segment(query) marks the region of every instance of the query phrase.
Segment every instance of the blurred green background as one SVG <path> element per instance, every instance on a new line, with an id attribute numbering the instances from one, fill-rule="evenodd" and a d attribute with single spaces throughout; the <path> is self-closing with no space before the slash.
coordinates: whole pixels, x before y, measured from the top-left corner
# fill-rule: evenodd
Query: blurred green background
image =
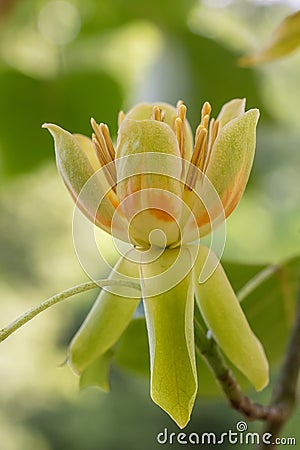
<path id="1" fill-rule="evenodd" d="M 224 259 L 255 264 L 279 262 L 300 253 L 299 177 L 300 157 L 300 88 L 300 51 L 281 61 L 251 69 L 239 68 L 236 60 L 243 54 L 258 48 L 267 40 L 271 32 L 286 15 L 300 8 L 300 1 L 186 0 L 87 0 L 83 1 L 0 0 L 0 302 L 1 327 L 44 298 L 86 279 L 73 250 L 71 228 L 73 204 L 56 171 L 52 139 L 40 126 L 45 122 L 57 123 L 71 131 L 91 135 L 89 117 L 109 124 L 112 134 L 116 134 L 117 112 L 143 100 L 176 102 L 183 98 L 188 108 L 188 117 L 194 129 L 199 119 L 202 102 L 210 100 L 215 116 L 224 102 L 236 97 L 247 97 L 247 107 L 257 107 L 261 110 L 256 158 L 249 185 L 241 203 L 229 220 Z M 107 395 L 92 389 L 78 393 L 78 381 L 66 366 L 58 367 L 65 360 L 67 344 L 81 322 L 96 294 L 92 292 L 64 303 L 36 319 L 0 346 L 0 450 L 134 450 L 159 448 L 155 436 L 166 427 L 171 431 L 179 432 L 168 416 L 149 400 L 149 379 L 114 365 L 111 378 L 112 392 Z M 232 431 L 241 417 L 227 407 L 224 399 L 207 399 L 204 392 L 196 405 L 188 431 Z M 299 409 L 283 434 L 299 438 Z M 112 245 L 107 235 L 101 234 L 102 245 L 113 260 Z M 270 393 L 269 388 L 256 398 L 263 403 L 268 401 Z M 249 430 L 259 430 L 259 424 L 249 424 Z M 104 276 L 103 268 L 99 267 L 99 277 Z M 271 381 L 277 376 L 275 367 Z M 178 444 L 166 446 L 180 449 Z"/>

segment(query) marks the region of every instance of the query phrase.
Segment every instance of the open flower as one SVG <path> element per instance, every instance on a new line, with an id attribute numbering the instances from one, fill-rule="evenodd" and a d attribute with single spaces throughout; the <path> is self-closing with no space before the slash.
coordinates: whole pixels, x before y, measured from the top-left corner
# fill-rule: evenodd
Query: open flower
<path id="1" fill-rule="evenodd" d="M 218 117 L 210 120 L 211 108 L 208 102 L 204 103 L 194 142 L 186 116 L 186 106 L 180 101 L 175 108 L 166 103 L 138 104 L 126 114 L 120 112 L 118 138 L 115 149 L 107 126 L 91 121 L 94 133 L 91 139 L 81 135 L 73 135 L 54 124 L 44 124 L 54 137 L 58 168 L 71 194 L 81 211 L 97 225 L 114 236 L 132 244 L 132 249 L 120 259 L 110 275 L 111 279 L 134 278 L 140 281 L 148 332 L 151 361 L 151 396 L 182 428 L 188 422 L 197 392 L 197 376 L 194 345 L 194 295 L 206 325 L 225 354 L 259 391 L 268 383 L 268 366 L 262 346 L 251 330 L 232 288 L 216 256 L 207 248 L 199 244 L 199 238 L 209 233 L 233 211 L 243 194 L 252 166 L 255 149 L 256 126 L 259 114 L 257 108 L 245 112 L 245 100 L 236 99 L 224 105 Z M 103 290 L 70 345 L 69 356 L 70 364 L 77 373 L 82 374 L 113 346 L 129 323 L 140 300 L 125 286 L 112 292 Z M 210 273 L 203 284 L 199 282 L 199 276 L 205 265 Z"/>

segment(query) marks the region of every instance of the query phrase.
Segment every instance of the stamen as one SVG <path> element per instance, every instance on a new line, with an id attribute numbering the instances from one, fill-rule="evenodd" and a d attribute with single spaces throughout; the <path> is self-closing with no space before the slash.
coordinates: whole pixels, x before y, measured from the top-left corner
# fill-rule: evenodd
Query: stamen
<path id="1" fill-rule="evenodd" d="M 210 120 L 210 116 L 212 109 L 209 102 L 205 102 L 201 111 L 201 121 L 199 126 L 197 127 L 195 137 L 195 145 L 191 160 L 191 165 L 187 174 L 185 188 L 192 190 L 197 182 L 198 169 L 204 173 L 206 172 L 212 152 L 213 146 L 219 130 L 219 122 L 214 119 Z"/>
<path id="2" fill-rule="evenodd" d="M 179 117 L 182 121 L 184 123 L 186 116 L 187 107 L 182 103 L 182 105 L 181 103 L 178 109 L 178 115 Z"/>
<path id="3" fill-rule="evenodd" d="M 109 183 L 112 186 L 116 184 L 116 171 L 115 164 L 111 164 L 114 160 L 115 153 L 108 128 L 105 124 L 98 125 L 92 117 L 91 124 L 94 131 L 92 138 L 96 151 L 97 156 L 101 166 L 106 168 L 106 175 Z"/>
<path id="4" fill-rule="evenodd" d="M 217 120 L 212 119 L 210 124 L 209 139 L 207 151 L 207 154 L 205 160 L 203 171 L 206 172 L 211 157 L 213 146 L 218 135 L 218 134 L 220 127 L 220 122 Z"/>
<path id="5" fill-rule="evenodd" d="M 201 121 L 201 125 L 205 128 L 208 129 L 208 126 L 210 117 L 207 113 L 206 115 L 202 117 Z"/>
<path id="6" fill-rule="evenodd" d="M 206 101 L 203 105 L 201 113 L 201 124 L 202 122 L 204 117 L 208 115 L 210 118 L 210 116 L 212 109 L 210 103 Z"/>
<path id="7" fill-rule="evenodd" d="M 185 103 L 181 100 L 179 100 L 176 105 L 177 110 L 179 113 L 180 106 L 184 104 Z"/>
<path id="8" fill-rule="evenodd" d="M 177 117 L 175 120 L 175 132 L 179 147 L 181 157 L 184 158 L 184 126 L 182 121 L 180 117 Z"/>
<path id="9" fill-rule="evenodd" d="M 174 129 L 177 139 L 180 151 L 181 156 L 184 160 L 185 154 L 185 125 L 186 113 L 187 109 L 182 100 L 179 100 L 176 105 L 177 109 L 177 116 L 175 119 L 174 125 Z"/>
<path id="10" fill-rule="evenodd" d="M 156 105 L 155 105 L 152 110 L 152 119 L 154 120 L 161 121 L 161 109 Z"/>
<path id="11" fill-rule="evenodd" d="M 124 119 L 125 115 L 123 111 L 121 111 L 123 110 L 119 111 L 118 118 L 118 127 L 119 129 Z"/>
<path id="12" fill-rule="evenodd" d="M 108 126 L 105 124 L 101 123 L 99 126 L 103 136 L 112 161 L 115 159 L 115 151 L 111 138 Z"/>
<path id="13" fill-rule="evenodd" d="M 194 151 L 192 155 L 191 162 L 186 179 L 186 188 L 192 190 L 196 183 L 199 168 L 202 172 L 206 153 L 207 139 L 208 132 L 206 128 L 202 127 L 198 132 L 198 136 L 196 140 Z"/>
<path id="14" fill-rule="evenodd" d="M 201 131 L 202 130 L 206 128 L 201 124 L 197 127 L 195 135 L 195 142 L 197 142 L 197 140 Z"/>

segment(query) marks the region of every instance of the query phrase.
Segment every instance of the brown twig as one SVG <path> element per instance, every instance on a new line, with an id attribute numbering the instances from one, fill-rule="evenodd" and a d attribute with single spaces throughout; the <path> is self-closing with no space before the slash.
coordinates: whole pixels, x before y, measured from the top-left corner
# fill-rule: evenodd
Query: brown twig
<path id="1" fill-rule="evenodd" d="M 248 397 L 244 395 L 237 381 L 229 367 L 227 365 L 216 343 L 213 338 L 207 338 L 201 326 L 197 320 L 195 320 L 195 331 L 196 351 L 205 358 L 206 361 L 212 370 L 218 382 L 221 389 L 225 395 L 231 407 L 241 413 L 247 420 L 267 420 L 271 418 L 275 420 L 279 419 L 278 410 L 275 408 L 255 403 Z"/>
<path id="2" fill-rule="evenodd" d="M 266 406 L 254 402 L 248 397 L 244 395 L 238 383 L 226 362 L 213 338 L 208 338 L 200 323 L 195 318 L 195 335 L 196 349 L 197 353 L 204 357 L 209 366 L 212 370 L 217 380 L 231 407 L 240 412 L 247 420 L 261 420 L 266 422 L 265 428 L 263 432 L 272 434 L 273 448 L 276 448 L 276 439 L 280 434 L 284 425 L 292 414 L 295 408 L 297 400 L 297 387 L 300 369 L 300 290 L 295 322 L 286 353 L 280 372 L 278 380 L 275 386 L 270 404 Z M 263 450 L 270 446 L 268 444 L 261 443 L 260 449 Z"/>
<path id="3" fill-rule="evenodd" d="M 264 431 L 262 432 L 271 434 L 273 442 L 275 442 L 275 438 L 279 436 L 285 423 L 291 416 L 297 404 L 297 386 L 299 378 L 300 366 L 300 290 L 299 288 L 298 303 L 294 327 L 292 331 L 283 363 L 279 375 L 278 380 L 274 388 L 271 401 L 270 406 L 278 411 L 278 417 L 267 417 Z M 262 450 L 267 448 L 266 444 L 261 444 L 260 449 Z M 276 448 L 276 442 L 273 448 Z"/>

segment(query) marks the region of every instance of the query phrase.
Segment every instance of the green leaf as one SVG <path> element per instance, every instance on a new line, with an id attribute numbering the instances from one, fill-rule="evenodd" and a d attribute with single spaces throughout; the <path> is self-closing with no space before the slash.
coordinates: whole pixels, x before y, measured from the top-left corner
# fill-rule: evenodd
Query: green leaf
<path id="1" fill-rule="evenodd" d="M 81 373 L 80 378 L 80 389 L 84 389 L 90 387 L 97 387 L 106 392 L 108 392 L 110 388 L 109 383 L 109 372 L 110 364 L 112 359 L 113 353 L 112 351 L 108 351 L 94 361 Z"/>
<path id="2" fill-rule="evenodd" d="M 177 250 L 165 250 L 161 256 L 152 263 L 146 264 L 142 267 L 142 287 L 150 350 L 151 370 L 151 397 L 162 409 L 166 411 L 181 428 L 185 427 L 189 420 L 197 391 L 197 377 L 195 359 L 193 322 L 194 298 L 191 272 L 182 279 L 182 275 L 190 264 L 190 256 L 188 251 L 184 249 L 180 257 Z M 166 276 L 159 277 L 163 269 Z M 177 283 L 174 287 L 168 286 L 171 280 L 171 285 Z M 152 292 L 162 291 L 154 296 Z M 169 289 L 165 290 L 167 285 Z"/>
<path id="3" fill-rule="evenodd" d="M 252 55 L 243 57 L 239 61 L 239 65 L 244 66 L 252 66 L 279 59 L 290 54 L 300 47 L 300 11 L 298 11 L 285 18 L 273 33 L 269 43 L 260 51 Z"/>
<path id="4" fill-rule="evenodd" d="M 73 132 L 91 135 L 91 129 L 89 121 L 92 114 L 99 121 L 112 124 L 111 131 L 113 136 L 116 131 L 116 117 L 122 103 L 122 94 L 119 86 L 108 74 L 97 72 L 80 72 L 64 74 L 52 80 L 37 80 L 12 70 L 0 71 L 0 140 L 1 164 L 4 175 L 16 174 L 32 170 L 45 160 L 54 158 L 52 143 L 40 126 L 45 122 L 54 122 Z"/>
<path id="5" fill-rule="evenodd" d="M 269 361 L 277 364 L 281 358 L 283 358 L 289 335 L 294 322 L 297 297 L 299 286 L 299 279 L 300 257 L 296 257 L 285 263 L 278 265 L 276 270 L 267 278 L 257 285 L 242 302 L 243 309 L 254 331 L 263 344 Z"/>

